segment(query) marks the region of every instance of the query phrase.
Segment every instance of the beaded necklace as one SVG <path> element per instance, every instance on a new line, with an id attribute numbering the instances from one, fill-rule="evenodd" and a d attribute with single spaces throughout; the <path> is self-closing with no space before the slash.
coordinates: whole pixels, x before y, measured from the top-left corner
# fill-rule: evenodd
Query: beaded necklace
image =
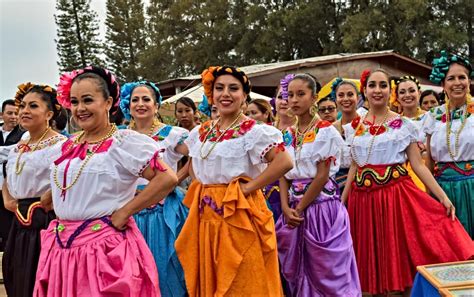
<path id="1" fill-rule="evenodd" d="M 223 131 L 211 145 L 211 147 L 208 152 L 203 154 L 203 148 L 205 144 L 210 133 L 215 129 L 217 125 L 220 121 L 220 118 L 213 124 L 205 136 L 203 141 L 200 147 L 200 155 L 203 160 L 207 159 L 217 144 L 220 140 L 226 133 L 229 130 L 235 125 L 243 114 L 241 111 L 238 115 L 230 125 Z"/>
<path id="2" fill-rule="evenodd" d="M 380 123 L 371 140 L 369 144 L 368 151 L 368 155 L 366 161 L 363 163 L 359 162 L 359 160 L 355 151 L 354 146 L 354 141 L 356 136 L 354 132 L 354 135 L 351 144 L 351 154 L 354 160 L 359 167 L 363 167 L 367 165 L 370 159 L 370 157 L 372 153 L 374 141 L 376 136 L 377 136 L 380 129 L 386 121 L 388 117 L 389 113 L 388 107 L 383 120 L 381 123 Z M 365 120 L 367 115 L 367 113 L 360 122 L 355 130 L 355 132 L 358 130 Z M 374 124 L 372 125 L 375 125 L 375 116 L 374 119 Z"/>
<path id="3" fill-rule="evenodd" d="M 20 161 L 20 159 L 26 148 L 29 148 L 29 143 L 30 145 L 31 137 L 23 148 L 21 149 L 16 159 L 15 166 L 15 171 L 16 175 L 20 175 L 25 165 L 25 161 L 24 160 L 21 164 Z M 36 151 L 40 144 L 46 136 L 50 130 L 52 128 L 48 127 L 46 129 L 37 142 L 34 147 L 31 151 L 32 152 Z"/>
<path id="4" fill-rule="evenodd" d="M 451 116 L 451 112 L 449 108 L 449 100 L 447 100 L 445 105 L 446 107 L 446 140 L 448 152 L 452 160 L 455 161 L 455 159 L 459 152 L 459 138 L 460 134 L 464 128 L 467 121 L 467 107 L 466 103 L 463 107 L 463 114 L 460 120 L 461 120 L 461 127 L 455 132 L 455 136 L 454 153 L 451 151 L 450 132 L 451 134 L 452 121 L 450 121 Z"/>
<path id="5" fill-rule="evenodd" d="M 156 126 L 157 127 L 159 127 L 163 125 L 158 119 L 154 118 L 150 129 L 149 130 L 149 131 L 146 135 L 150 137 L 152 137 L 154 134 Z M 128 128 L 132 130 L 136 131 L 136 124 L 132 125 L 129 125 Z M 144 132 L 143 134 L 145 134 Z"/>
<path id="6" fill-rule="evenodd" d="M 88 144 L 93 144 L 97 143 L 97 144 L 90 154 L 88 154 L 82 163 L 76 175 L 72 180 L 72 182 L 68 185 L 64 184 L 64 186 L 60 184 L 58 177 L 58 165 L 55 165 L 53 176 L 55 185 L 59 189 L 63 192 L 68 190 L 75 185 L 79 178 L 82 172 L 86 165 L 89 161 L 95 154 L 105 141 L 113 135 L 117 131 L 117 127 L 114 123 L 106 135 L 97 141 L 93 142 L 89 142 Z M 74 143 L 79 144 L 80 140 L 83 136 L 85 132 L 83 131 L 74 141 Z M 71 149 L 72 150 L 74 149 L 74 145 Z"/>
<path id="7" fill-rule="evenodd" d="M 295 164 L 297 168 L 298 166 L 298 160 L 300 159 L 302 147 L 307 133 L 313 128 L 316 122 L 319 118 L 317 115 L 314 115 L 309 124 L 302 133 L 299 130 L 299 122 L 298 117 L 296 118 L 295 129 L 295 151 L 294 149 L 295 157 Z"/>

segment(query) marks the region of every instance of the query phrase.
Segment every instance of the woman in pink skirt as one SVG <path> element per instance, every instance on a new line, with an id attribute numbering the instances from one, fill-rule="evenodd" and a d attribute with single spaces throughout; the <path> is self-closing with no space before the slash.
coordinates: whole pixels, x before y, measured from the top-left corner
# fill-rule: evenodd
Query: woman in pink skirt
<path id="1" fill-rule="evenodd" d="M 62 75 L 58 88 L 58 100 L 63 107 L 71 109 L 73 118 L 84 131 L 63 143 L 61 154 L 52 165 L 51 181 L 53 205 L 58 219 L 51 222 L 48 229 L 41 234 L 41 251 L 33 296 L 159 296 L 158 275 L 153 257 L 134 221 L 132 215 L 164 198 L 177 184 L 177 176 L 158 158 L 159 145 L 151 138 L 130 130 L 119 130 L 109 122 L 109 113 L 117 109 L 119 98 L 119 86 L 111 72 L 97 67 L 87 68 Z M 134 197 L 138 177 L 143 177 L 151 181 L 146 189 Z"/>

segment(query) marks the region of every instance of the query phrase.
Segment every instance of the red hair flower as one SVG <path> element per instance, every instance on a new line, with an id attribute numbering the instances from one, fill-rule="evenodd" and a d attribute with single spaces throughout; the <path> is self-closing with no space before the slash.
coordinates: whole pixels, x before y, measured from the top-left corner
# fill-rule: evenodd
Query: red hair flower
<path id="1" fill-rule="evenodd" d="M 368 77 L 370 76 L 371 72 L 369 69 L 365 69 L 362 73 L 360 79 L 360 93 L 363 94 L 366 86 Z"/>

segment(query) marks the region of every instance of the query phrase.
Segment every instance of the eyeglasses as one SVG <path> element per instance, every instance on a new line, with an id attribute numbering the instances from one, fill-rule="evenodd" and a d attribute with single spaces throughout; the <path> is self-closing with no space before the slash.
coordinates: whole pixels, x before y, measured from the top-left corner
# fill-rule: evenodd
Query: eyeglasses
<path id="1" fill-rule="evenodd" d="M 323 113 L 331 113 L 335 111 L 336 109 L 336 107 L 328 107 L 326 108 L 320 108 L 319 107 L 318 112 Z"/>

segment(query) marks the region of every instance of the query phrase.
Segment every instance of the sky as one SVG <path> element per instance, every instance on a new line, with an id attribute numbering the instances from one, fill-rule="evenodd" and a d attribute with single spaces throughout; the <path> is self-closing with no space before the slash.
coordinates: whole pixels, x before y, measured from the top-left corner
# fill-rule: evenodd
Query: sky
<path id="1" fill-rule="evenodd" d="M 28 81 L 40 84 L 57 85 L 59 78 L 59 72 L 57 64 L 57 55 L 55 42 L 56 34 L 56 26 L 54 19 L 56 0 L 0 0 L 0 101 L 13 98 L 17 89 L 17 85 Z M 106 0 L 92 0 L 90 7 L 98 13 L 101 27 L 101 38 L 105 35 Z"/>

